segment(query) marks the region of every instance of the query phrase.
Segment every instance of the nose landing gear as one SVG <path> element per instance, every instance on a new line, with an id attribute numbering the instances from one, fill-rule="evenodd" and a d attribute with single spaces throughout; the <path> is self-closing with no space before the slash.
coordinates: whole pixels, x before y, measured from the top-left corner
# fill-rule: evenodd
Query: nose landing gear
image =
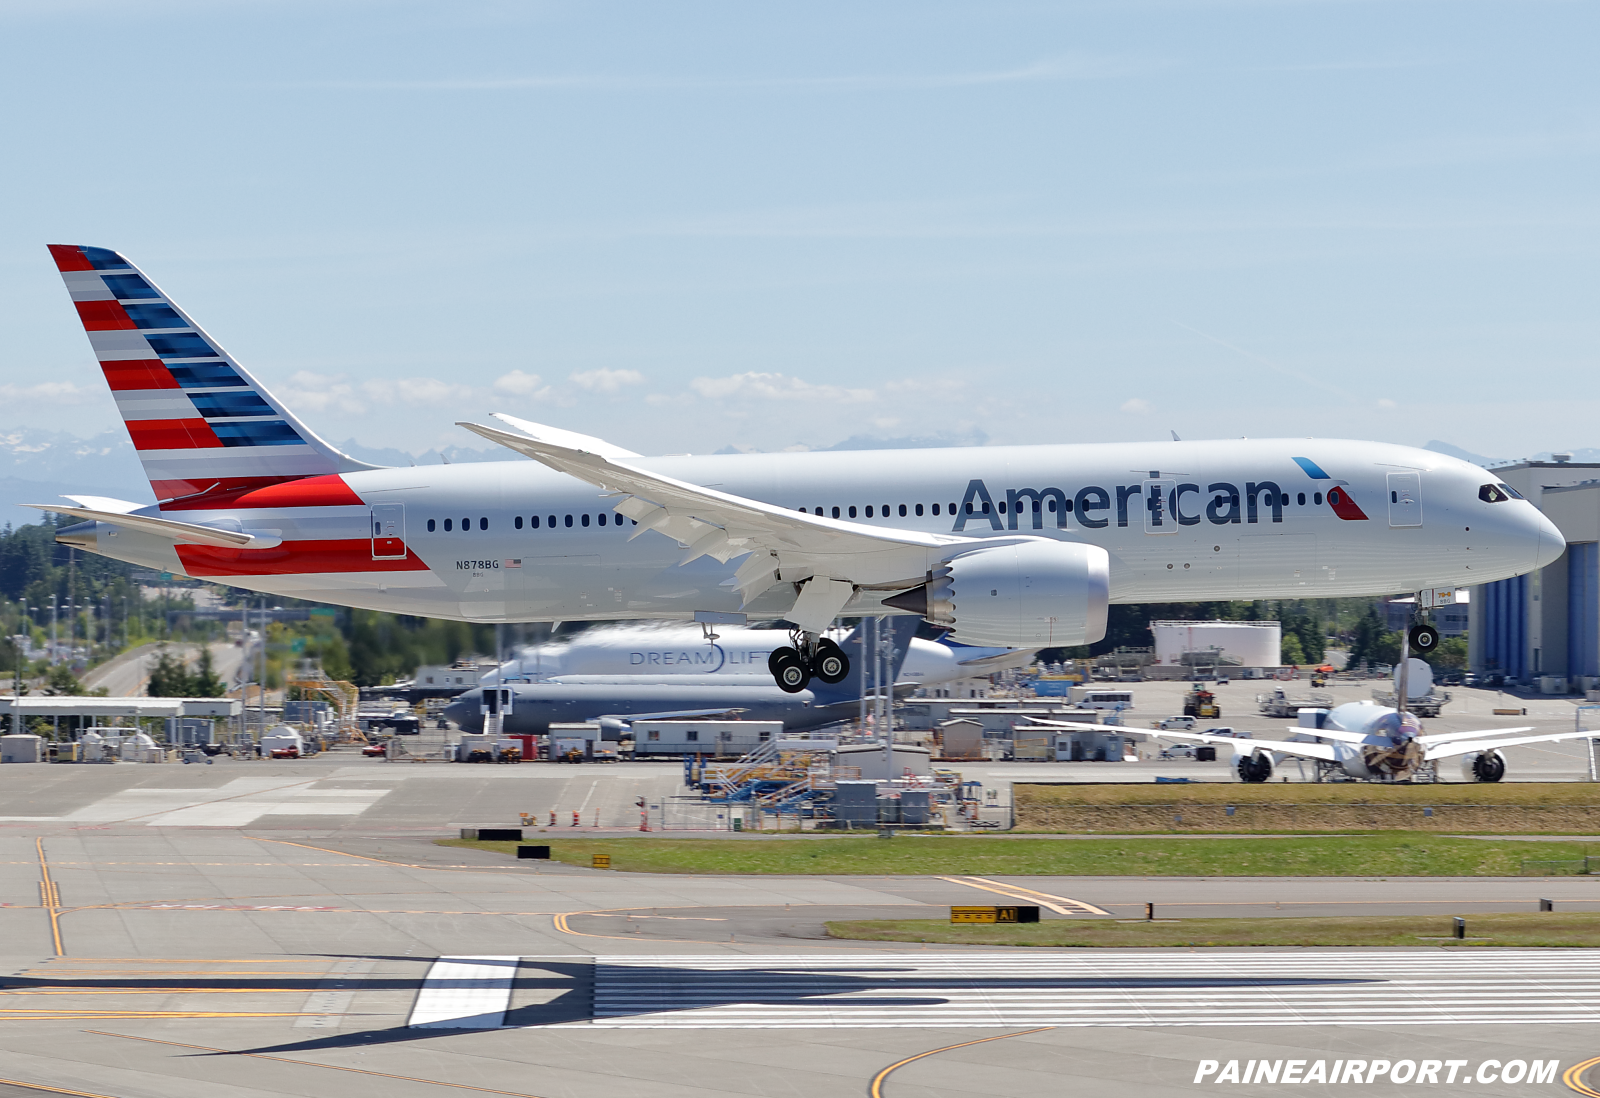
<path id="1" fill-rule="evenodd" d="M 849 659 L 834 641 L 814 634 L 798 632 L 792 635 L 792 646 L 781 647 L 772 652 L 768 661 L 769 670 L 779 688 L 788 693 L 797 693 L 806 689 L 813 677 L 831 685 L 841 682 L 849 675 Z"/>

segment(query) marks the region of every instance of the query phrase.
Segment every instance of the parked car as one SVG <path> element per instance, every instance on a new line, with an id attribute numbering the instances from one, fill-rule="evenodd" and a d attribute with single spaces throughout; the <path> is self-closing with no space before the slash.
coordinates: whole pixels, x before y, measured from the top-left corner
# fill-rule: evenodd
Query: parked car
<path id="1" fill-rule="evenodd" d="M 1204 729 L 1204 734 L 1244 739 L 1251 739 L 1254 735 L 1249 731 L 1225 726 Z"/>
<path id="2" fill-rule="evenodd" d="M 1195 726 L 1197 719 L 1193 716 L 1175 715 L 1163 719 L 1156 724 L 1156 729 L 1171 731 L 1191 731 Z"/>
<path id="3" fill-rule="evenodd" d="M 1168 746 L 1161 753 L 1162 758 L 1195 758 L 1196 748 L 1194 744 L 1181 743 Z"/>

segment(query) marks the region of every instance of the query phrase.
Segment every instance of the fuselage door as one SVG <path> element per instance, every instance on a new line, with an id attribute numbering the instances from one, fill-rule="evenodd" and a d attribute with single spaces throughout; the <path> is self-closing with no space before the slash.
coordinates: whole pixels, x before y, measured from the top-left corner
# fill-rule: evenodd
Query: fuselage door
<path id="1" fill-rule="evenodd" d="M 380 504 L 372 507 L 371 513 L 372 531 L 372 559 L 377 560 L 404 559 L 407 555 L 404 521 L 404 506 L 400 504 Z"/>
<path id="2" fill-rule="evenodd" d="M 1420 492 L 1420 473 L 1391 473 L 1386 477 L 1389 494 L 1389 523 L 1391 527 L 1414 527 L 1422 525 L 1422 506 Z"/>

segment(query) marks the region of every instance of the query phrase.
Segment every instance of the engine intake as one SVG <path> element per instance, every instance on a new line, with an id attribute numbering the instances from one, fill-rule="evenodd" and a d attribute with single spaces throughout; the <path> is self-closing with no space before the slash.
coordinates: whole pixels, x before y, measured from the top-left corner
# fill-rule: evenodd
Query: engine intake
<path id="1" fill-rule="evenodd" d="M 884 600 L 884 604 L 922 615 L 928 622 L 950 628 L 954 639 L 967 644 L 1012 647 L 1048 647 L 1095 643 L 1105 635 L 1109 600 L 1109 558 L 1105 550 L 1092 545 L 1033 539 L 982 548 L 949 558 L 922 586 Z"/>

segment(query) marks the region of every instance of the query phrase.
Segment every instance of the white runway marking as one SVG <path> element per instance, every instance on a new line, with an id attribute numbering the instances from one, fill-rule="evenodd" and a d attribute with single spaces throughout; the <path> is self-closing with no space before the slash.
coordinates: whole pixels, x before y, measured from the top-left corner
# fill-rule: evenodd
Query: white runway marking
<path id="1" fill-rule="evenodd" d="M 583 1024 L 612 1028 L 866 1028 L 881 1027 L 1415 1025 L 1475 1023 L 1600 1023 L 1600 950 L 1500 951 L 1471 953 L 1430 952 L 1227 955 L 1149 954 L 1083 957 L 1050 953 L 1026 954 L 755 956 L 596 956 L 593 1021 Z"/>
<path id="2" fill-rule="evenodd" d="M 357 815 L 367 810 L 391 789 L 310 788 L 318 779 L 301 780 L 263 775 L 235 779 L 217 788 L 134 788 L 121 791 L 61 817 L 0 817 L 0 822 L 56 822 L 101 823 L 124 822 L 153 826 L 243 827 L 266 815 Z"/>
<path id="3" fill-rule="evenodd" d="M 521 958 L 513 956 L 459 956 L 438 958 L 426 976 L 408 1022 L 409 1028 L 462 1029 L 491 1029 L 501 1027 L 510 1002 L 513 981 Z"/>

